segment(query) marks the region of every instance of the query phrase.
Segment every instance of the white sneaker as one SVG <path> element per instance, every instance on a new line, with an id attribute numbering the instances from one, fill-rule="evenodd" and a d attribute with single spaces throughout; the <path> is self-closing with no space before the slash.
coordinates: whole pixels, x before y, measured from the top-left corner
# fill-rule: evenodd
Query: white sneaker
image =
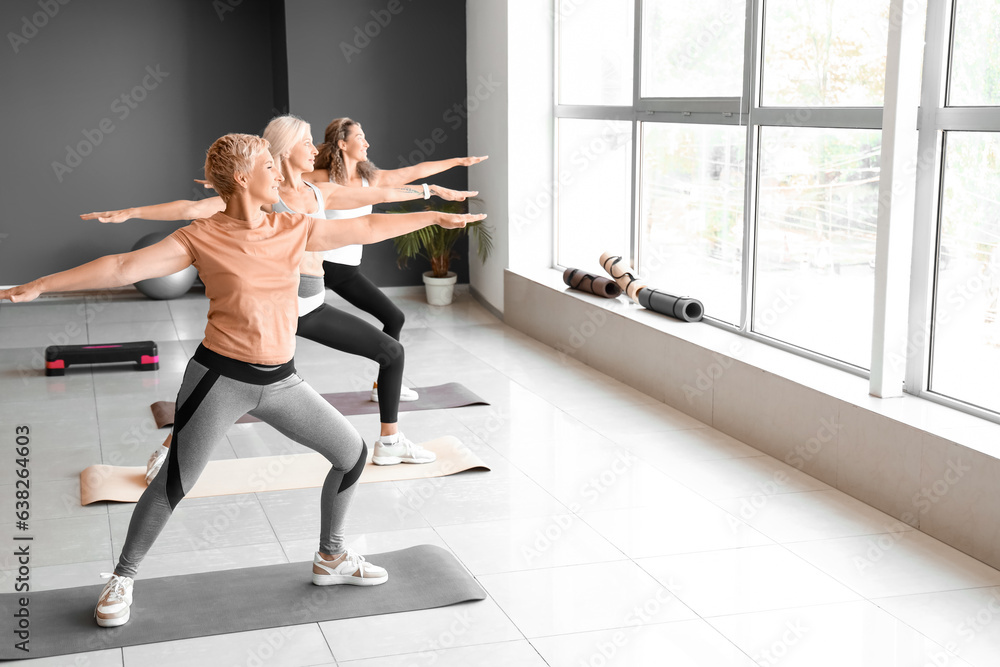
<path id="1" fill-rule="evenodd" d="M 400 401 L 404 402 L 415 401 L 419 399 L 419 393 L 405 386 L 401 386 Z M 378 402 L 378 386 L 376 381 L 373 386 L 370 400 L 373 402 Z"/>
<path id="2" fill-rule="evenodd" d="M 393 436 L 382 436 L 374 443 L 373 464 L 378 465 L 393 465 L 401 463 L 423 464 L 432 462 L 436 460 L 436 455 L 432 452 L 409 440 L 401 432 Z"/>
<path id="3" fill-rule="evenodd" d="M 147 470 L 145 478 L 147 486 L 152 483 L 153 480 L 162 467 L 169 453 L 169 448 L 161 445 L 151 454 L 147 462 Z"/>
<path id="4" fill-rule="evenodd" d="M 342 584 L 362 586 L 372 586 L 384 583 L 388 580 L 388 574 L 385 569 L 367 562 L 363 556 L 348 548 L 341 557 L 332 561 L 324 561 L 317 551 L 313 560 L 312 578 L 313 584 L 321 586 Z"/>
<path id="5" fill-rule="evenodd" d="M 95 610 L 95 618 L 98 625 L 102 627 L 116 627 L 124 624 L 130 619 L 130 606 L 133 600 L 133 579 L 129 577 L 121 577 L 112 573 L 102 573 L 100 577 L 109 579 L 102 592 Z"/>

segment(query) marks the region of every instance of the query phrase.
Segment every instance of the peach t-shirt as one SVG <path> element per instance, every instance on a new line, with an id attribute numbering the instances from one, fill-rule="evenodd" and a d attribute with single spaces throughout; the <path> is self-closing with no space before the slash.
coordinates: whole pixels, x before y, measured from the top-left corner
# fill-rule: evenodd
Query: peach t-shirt
<path id="1" fill-rule="evenodd" d="M 266 213 L 259 225 L 252 229 L 249 222 L 233 218 L 220 211 L 207 219 L 199 219 L 171 234 L 192 259 L 206 288 L 206 295 L 210 301 L 204 344 L 209 349 L 224 356 L 245 362 L 266 365 L 282 364 L 293 358 L 298 316 L 297 292 L 299 280 L 299 264 L 315 219 L 307 215 L 287 213 Z"/>

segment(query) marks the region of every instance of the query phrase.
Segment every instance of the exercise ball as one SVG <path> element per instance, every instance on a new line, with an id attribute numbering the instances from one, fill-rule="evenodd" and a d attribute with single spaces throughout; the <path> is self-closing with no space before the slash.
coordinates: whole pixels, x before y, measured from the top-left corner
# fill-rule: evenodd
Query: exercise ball
<path id="1" fill-rule="evenodd" d="M 192 286 L 197 276 L 197 269 L 192 265 L 180 271 L 169 275 L 140 281 L 133 284 L 137 289 L 149 298 L 157 300 L 165 300 L 177 298 L 186 293 Z M 133 245 L 132 250 L 136 250 L 153 245 L 166 238 L 170 234 L 165 232 L 153 232 L 142 237 Z"/>

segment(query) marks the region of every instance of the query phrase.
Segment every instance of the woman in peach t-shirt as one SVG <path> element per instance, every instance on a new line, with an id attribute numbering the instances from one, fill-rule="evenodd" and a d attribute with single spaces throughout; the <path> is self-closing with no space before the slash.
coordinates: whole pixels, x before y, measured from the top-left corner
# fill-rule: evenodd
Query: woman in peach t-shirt
<path id="1" fill-rule="evenodd" d="M 119 561 L 99 599 L 94 617 L 101 627 L 121 626 L 129 620 L 134 576 L 140 563 L 167 522 L 174 508 L 197 481 L 214 447 L 239 417 L 248 412 L 326 457 L 332 466 L 321 491 L 321 537 L 312 568 L 312 582 L 317 585 L 374 585 L 386 582 L 389 574 L 344 545 L 344 521 L 366 458 L 366 445 L 352 425 L 296 374 L 293 360 L 297 319 L 298 268 L 304 251 L 319 252 L 353 243 L 373 243 L 434 224 L 456 228 L 486 216 L 429 212 L 404 215 L 376 215 L 333 223 L 299 214 L 262 212 L 260 207 L 276 203 L 281 177 L 263 139 L 252 135 L 231 134 L 217 139 L 207 153 L 205 176 L 226 202 L 225 210 L 192 223 L 157 244 L 128 253 L 106 256 L 75 268 L 0 291 L 0 300 L 29 301 L 46 292 L 115 287 L 174 273 L 192 264 L 199 269 L 210 303 L 205 339 L 187 366 L 178 396 L 171 451 L 164 471 L 146 489 L 135 508 Z M 250 270 L 256 276 L 253 281 L 240 280 Z"/>

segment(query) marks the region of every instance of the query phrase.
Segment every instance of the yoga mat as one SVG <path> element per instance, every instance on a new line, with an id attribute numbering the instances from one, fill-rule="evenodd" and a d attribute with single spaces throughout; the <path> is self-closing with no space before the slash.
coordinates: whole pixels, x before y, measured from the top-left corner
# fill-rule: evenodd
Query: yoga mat
<path id="1" fill-rule="evenodd" d="M 117 628 L 100 628 L 92 616 L 104 584 L 52 591 L 1 594 L 4 642 L 0 643 L 0 659 L 35 658 L 309 623 L 441 607 L 487 597 L 483 589 L 450 552 L 429 544 L 365 557 L 388 570 L 390 579 L 383 585 L 365 587 L 344 585 L 324 587 L 311 585 L 311 563 L 304 562 L 136 580 L 130 621 Z M 15 648 L 19 597 L 28 597 L 28 654 Z M 281 664 L 281 647 L 275 648 L 275 664 Z"/>
<path id="2" fill-rule="evenodd" d="M 607 298 L 617 298 L 622 292 L 621 287 L 614 281 L 602 276 L 596 276 L 575 268 L 566 268 L 563 274 L 563 279 L 565 284 L 574 289 L 590 293 Z"/>
<path id="3" fill-rule="evenodd" d="M 688 297 L 678 297 L 649 287 L 635 275 L 628 271 L 628 267 L 621 256 L 611 254 L 606 252 L 601 255 L 600 260 L 602 267 L 614 278 L 616 282 L 627 294 L 629 298 L 645 308 L 684 321 L 700 321 L 704 313 L 704 307 L 699 300 Z"/>
<path id="4" fill-rule="evenodd" d="M 185 497 L 192 498 L 321 487 L 331 464 L 319 453 L 307 453 L 210 461 L 194 487 Z M 368 461 L 360 479 L 361 483 L 439 477 L 475 469 L 490 470 L 487 466 L 455 437 L 447 436 L 420 444 L 437 455 L 437 460 L 427 464 L 401 464 L 390 466 L 376 466 L 371 461 L 373 447 L 369 449 Z M 81 505 L 87 505 L 100 500 L 124 502 L 136 502 L 145 489 L 145 466 L 131 466 L 127 467 L 98 464 L 87 467 L 80 473 Z"/>
<path id="5" fill-rule="evenodd" d="M 399 411 L 413 411 L 464 407 L 474 405 L 488 405 L 489 403 L 459 383 L 448 383 L 442 385 L 414 388 L 421 397 L 416 401 L 402 401 L 399 405 Z M 378 403 L 370 400 L 370 390 L 366 391 L 322 394 L 324 398 L 344 415 L 378 414 Z M 150 405 L 158 429 L 173 424 L 175 403 L 171 401 L 159 401 Z M 240 418 L 236 423 L 248 423 L 260 421 L 248 414 Z"/>
<path id="6" fill-rule="evenodd" d="M 691 322 L 702 320 L 704 310 L 703 305 L 699 300 L 688 297 L 677 297 L 648 287 L 638 291 L 638 302 L 645 308 L 681 320 Z"/>
<path id="7" fill-rule="evenodd" d="M 622 290 L 626 292 L 627 296 L 634 301 L 637 301 L 636 293 L 647 286 L 639 278 L 630 272 L 627 264 L 621 256 L 615 255 L 605 252 L 600 257 L 601 266 L 609 273 Z"/>

